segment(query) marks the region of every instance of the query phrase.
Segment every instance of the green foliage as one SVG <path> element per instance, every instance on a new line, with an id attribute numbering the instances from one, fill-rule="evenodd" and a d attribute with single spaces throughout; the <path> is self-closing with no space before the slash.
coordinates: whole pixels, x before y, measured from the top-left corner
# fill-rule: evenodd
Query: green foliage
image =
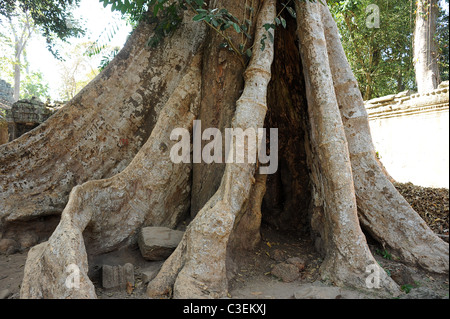
<path id="1" fill-rule="evenodd" d="M 14 48 L 6 44 L 0 34 L 0 52 L 3 52 L 0 56 L 0 78 L 10 83 L 13 83 L 14 79 L 13 64 L 14 66 Z"/>
<path id="2" fill-rule="evenodd" d="M 437 29 L 436 40 L 438 44 L 439 50 L 438 64 L 439 64 L 441 80 L 444 81 L 449 81 L 449 14 L 442 9 L 441 8 L 437 23 Z M 448 5 L 448 0 L 446 1 Z"/>
<path id="3" fill-rule="evenodd" d="M 219 34 L 224 40 L 220 47 L 232 51 L 238 55 L 243 65 L 245 65 L 245 59 L 252 56 L 254 44 L 250 45 L 252 38 L 253 27 L 257 8 L 253 7 L 253 1 L 245 1 L 245 8 L 244 17 L 236 17 L 225 8 L 207 8 L 204 0 L 178 0 L 174 1 L 164 0 L 139 0 L 135 1 L 125 0 L 99 0 L 104 6 L 111 5 L 111 11 L 120 11 L 123 15 L 128 17 L 131 21 L 138 21 L 146 19 L 155 25 L 154 34 L 149 40 L 147 44 L 153 47 L 158 45 L 165 37 L 177 29 L 182 19 L 182 13 L 188 9 L 195 14 L 193 20 L 207 24 L 213 30 Z M 295 0 L 287 0 L 282 9 L 277 15 L 273 23 L 264 26 L 267 31 L 278 26 L 287 27 L 286 21 L 280 14 L 286 9 L 291 15 L 295 17 L 295 10 L 289 5 Z M 265 42 L 268 38 L 272 41 L 274 40 L 271 32 L 267 32 L 261 41 L 261 49 L 265 50 Z M 240 42 L 237 43 L 232 33 L 240 35 Z"/>
<path id="4" fill-rule="evenodd" d="M 416 90 L 416 84 L 413 60 L 413 35 L 415 23 L 415 2 L 411 1 L 369 0 L 332 0 L 328 2 L 339 29 L 343 46 L 350 64 L 360 86 L 361 91 L 365 100 L 396 93 L 406 90 Z M 441 8 L 441 12 L 436 39 L 440 48 L 440 58 L 441 78 L 444 80 L 448 79 L 448 15 Z M 365 10 L 374 3 L 379 7 L 380 17 L 380 28 L 368 27 L 366 23 L 370 13 Z"/>
<path id="5" fill-rule="evenodd" d="M 100 63 L 99 70 L 101 71 L 106 68 L 106 67 L 119 52 L 119 48 L 117 47 L 115 48 L 114 48 L 107 53 L 103 55 L 101 60 Z"/>
<path id="6" fill-rule="evenodd" d="M 43 74 L 40 72 L 33 72 L 33 73 L 26 75 L 25 79 L 21 83 L 21 91 L 20 95 L 22 99 L 30 99 L 34 96 L 42 100 L 46 100 L 46 99 L 50 98 L 49 93 L 49 85 L 43 79 Z"/>
<path id="7" fill-rule="evenodd" d="M 388 260 L 392 260 L 392 254 L 387 251 L 386 249 L 384 250 L 377 249 L 376 252 L 377 254 L 381 256 L 385 259 Z"/>
<path id="8" fill-rule="evenodd" d="M 80 0 L 48 0 L 44 1 L 40 0 L 0 0 L 0 17 L 8 18 L 13 15 L 17 7 L 18 7 L 24 12 L 29 14 L 34 23 L 45 38 L 47 43 L 47 47 L 54 56 L 59 58 L 58 50 L 55 49 L 55 39 L 59 39 L 65 41 L 72 37 L 77 37 L 84 34 L 84 30 L 78 26 L 71 13 L 72 7 L 78 5 Z"/>
<path id="9" fill-rule="evenodd" d="M 379 262 L 377 262 L 380 267 L 384 270 L 389 277 L 393 276 L 392 275 L 391 270 L 389 268 L 383 267 L 383 265 Z"/>
<path id="10" fill-rule="evenodd" d="M 415 88 L 415 79 L 413 62 L 412 33 L 414 20 L 413 9 L 409 1 L 398 1 L 380 0 L 376 2 L 379 9 L 380 24 L 378 29 L 367 24 L 370 12 L 366 11 L 369 6 L 373 4 L 373 0 L 340 0 L 330 2 L 330 8 L 334 16 L 341 34 L 341 40 L 349 62 L 358 81 L 365 100 Z"/>
<path id="11" fill-rule="evenodd" d="M 87 52 L 86 52 L 88 56 L 91 56 L 102 53 L 100 52 L 107 47 L 107 43 L 111 42 L 113 38 L 119 30 L 119 26 L 116 22 L 112 24 L 108 25 L 103 31 L 98 39 L 88 48 Z M 107 38 L 105 39 L 100 39 L 102 38 Z"/>
<path id="12" fill-rule="evenodd" d="M 406 284 L 401 286 L 401 290 L 407 294 L 411 293 L 410 292 L 414 287 L 414 286 L 410 284 Z"/>

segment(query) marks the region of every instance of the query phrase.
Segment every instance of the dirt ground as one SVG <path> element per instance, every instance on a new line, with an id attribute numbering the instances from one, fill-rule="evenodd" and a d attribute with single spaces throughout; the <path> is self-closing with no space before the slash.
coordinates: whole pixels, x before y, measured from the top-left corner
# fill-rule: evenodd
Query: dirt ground
<path id="1" fill-rule="evenodd" d="M 374 290 L 339 289 L 338 293 L 330 283 L 321 281 L 319 277 L 319 268 L 322 260 L 316 252 L 310 239 L 293 233 L 282 233 L 265 226 L 262 229 L 262 241 L 257 250 L 239 256 L 238 262 L 227 265 L 234 270 L 235 276 L 229 280 L 229 298 L 236 299 L 289 299 L 302 298 L 301 291 L 308 287 L 318 287 L 321 292 L 315 298 L 352 299 L 449 299 L 449 275 L 440 275 L 430 274 L 418 269 L 407 267 L 398 261 L 389 252 L 384 250 L 375 243 L 368 239 L 370 249 L 378 262 L 386 271 L 402 288 L 404 292 L 396 297 L 380 293 Z M 138 247 L 125 249 L 89 260 L 90 268 L 90 276 L 97 289 L 97 296 L 101 299 L 141 299 L 146 298 L 145 292 L 148 278 L 148 272 L 156 274 L 162 263 L 147 262 L 141 257 Z M 448 189 L 428 189 L 415 186 L 411 184 L 398 184 L 397 186 L 407 199 L 437 233 L 448 236 Z M 21 252 L 10 256 L 0 255 L 0 298 L 18 299 L 27 252 Z M 135 268 L 135 286 L 127 291 L 113 291 L 101 289 L 101 279 L 100 274 L 102 265 L 123 265 L 131 262 Z M 272 268 L 282 261 L 292 257 L 300 257 L 305 263 L 306 267 L 300 274 L 299 278 L 291 282 L 284 282 L 270 273 Z"/>

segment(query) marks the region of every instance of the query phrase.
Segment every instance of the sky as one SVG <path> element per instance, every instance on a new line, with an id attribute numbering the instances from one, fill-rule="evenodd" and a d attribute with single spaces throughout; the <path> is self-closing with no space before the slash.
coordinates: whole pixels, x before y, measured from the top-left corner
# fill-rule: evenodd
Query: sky
<path id="1" fill-rule="evenodd" d="M 70 44 L 65 45 L 66 49 L 70 49 L 71 46 L 75 46 L 77 43 L 97 40 L 102 33 L 110 24 L 115 23 L 119 25 L 119 30 L 110 43 L 111 46 L 123 47 L 127 37 L 131 30 L 131 26 L 127 25 L 121 18 L 119 13 L 110 11 L 110 6 L 104 8 L 102 3 L 97 0 L 81 0 L 80 7 L 74 10 L 74 17 L 82 21 L 82 25 L 86 28 L 86 36 L 81 39 L 74 38 L 69 40 Z M 60 64 L 46 48 L 45 40 L 40 35 L 34 35 L 27 48 L 28 53 L 27 57 L 29 64 L 29 72 L 38 71 L 43 73 L 45 82 L 49 83 L 50 93 L 51 99 L 58 99 L 59 95 L 58 93 L 61 80 L 61 73 Z M 97 67 L 100 63 L 101 56 L 97 56 L 92 59 L 92 65 Z M 444 0 L 440 0 L 442 6 L 448 11 L 448 6 Z"/>
<path id="2" fill-rule="evenodd" d="M 119 30 L 110 43 L 111 46 L 118 46 L 122 48 L 131 30 L 131 26 L 127 25 L 124 21 L 120 19 L 120 14 L 116 12 L 112 13 L 108 6 L 106 9 L 98 0 L 81 0 L 80 7 L 73 11 L 75 19 L 80 19 L 86 30 L 86 34 L 84 38 L 79 39 L 75 38 L 70 39 L 70 44 L 65 46 L 68 48 L 82 42 L 97 40 L 108 25 L 116 22 L 119 26 Z M 32 39 L 27 48 L 28 53 L 27 58 L 30 65 L 30 72 L 36 71 L 40 71 L 44 74 L 44 79 L 49 85 L 51 99 L 57 99 L 58 95 L 58 90 L 60 83 L 60 74 L 59 61 L 53 57 L 46 47 L 45 40 L 40 36 L 35 35 Z M 93 59 L 93 65 L 98 66 L 102 56 L 98 56 Z"/>

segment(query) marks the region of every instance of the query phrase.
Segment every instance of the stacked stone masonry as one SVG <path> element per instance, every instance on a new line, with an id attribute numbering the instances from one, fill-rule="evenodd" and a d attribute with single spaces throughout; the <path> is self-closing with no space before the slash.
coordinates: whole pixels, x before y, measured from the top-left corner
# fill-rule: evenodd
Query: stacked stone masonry
<path id="1" fill-rule="evenodd" d="M 1 79 L 0 80 L 0 104 L 11 106 L 14 101 L 13 98 L 13 89 L 10 84 L 5 81 Z"/>
<path id="2" fill-rule="evenodd" d="M 429 112 L 448 111 L 449 107 L 449 81 L 441 83 L 438 89 L 424 94 L 414 93 L 407 91 L 396 94 L 370 100 L 365 103 L 370 120 L 380 119 L 405 115 L 423 114 Z"/>
<path id="3" fill-rule="evenodd" d="M 35 97 L 29 100 L 20 100 L 14 103 L 11 108 L 6 110 L 6 120 L 8 124 L 9 142 L 17 138 L 38 126 L 45 121 L 55 112 L 54 108 L 48 106 Z"/>
<path id="4" fill-rule="evenodd" d="M 13 90 L 10 84 L 0 78 L 0 145 L 8 142 L 9 138 L 8 133 L 8 126 L 5 113 L 9 109 L 13 102 Z"/>

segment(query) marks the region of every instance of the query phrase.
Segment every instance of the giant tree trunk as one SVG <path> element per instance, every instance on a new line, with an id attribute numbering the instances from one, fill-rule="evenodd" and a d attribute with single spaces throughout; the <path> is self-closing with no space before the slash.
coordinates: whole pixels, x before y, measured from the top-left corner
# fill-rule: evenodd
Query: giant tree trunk
<path id="1" fill-rule="evenodd" d="M 67 203 L 69 194 L 74 187 L 90 180 L 109 178 L 124 170 L 147 140 L 156 124 L 161 110 L 168 100 L 184 75 L 193 55 L 198 51 L 204 36 L 204 26 L 190 23 L 184 24 L 176 35 L 156 49 L 150 51 L 146 44 L 151 33 L 151 26 L 143 23 L 138 28 L 114 61 L 73 99 L 47 121 L 34 130 L 14 141 L 3 146 L 0 152 L 0 175 L 0 200 L 1 206 L 0 229 L 4 237 L 15 237 L 23 234 L 23 227 L 43 230 L 38 235 L 42 237 L 47 236 L 47 226 L 41 226 L 42 217 L 49 223 L 60 215 Z M 182 32 L 192 34 L 192 37 L 183 37 Z"/>
<path id="2" fill-rule="evenodd" d="M 425 93 L 436 89 L 440 82 L 440 76 L 438 62 L 438 46 L 435 39 L 436 33 L 436 26 L 439 9 L 437 0 L 419 0 L 417 3 L 416 23 L 414 35 L 414 63 L 416 75 L 416 80 L 419 93 Z"/>
<path id="3" fill-rule="evenodd" d="M 395 294 L 400 290 L 378 265 L 368 248 L 361 226 L 382 243 L 395 251 L 403 261 L 439 273 L 448 272 L 448 244 L 437 238 L 394 188 L 376 160 L 362 98 L 341 46 L 337 29 L 327 7 L 317 2 L 300 2 L 296 4 L 297 19 L 287 18 L 288 29 L 266 30 L 263 25 L 272 23 L 277 13 L 277 0 L 258 1 L 258 16 L 254 18 L 254 45 L 252 57 L 245 68 L 233 53 L 219 48 L 220 36 L 193 20 L 191 13 L 185 13 L 181 27 L 154 50 L 144 46 L 153 26 L 142 22 L 124 49 L 105 71 L 43 126 L 0 148 L 2 169 L 0 230 L 3 238 L 19 238 L 21 232 L 35 229 L 40 217 L 51 215 L 58 225 L 48 240 L 32 248 L 28 256 L 21 291 L 22 298 L 95 298 L 95 290 L 88 276 L 88 258 L 135 243 L 137 234 L 142 227 L 150 225 L 175 228 L 180 221 L 189 215 L 193 218 L 177 248 L 148 287 L 150 297 L 171 296 L 177 298 L 218 298 L 228 295 L 228 262 L 238 250 L 253 249 L 260 239 L 259 229 L 263 220 L 281 229 L 295 229 L 311 234 L 325 259 L 320 270 L 323 278 L 338 284 L 367 289 L 368 269 L 379 274 L 379 289 Z M 176 164 L 171 161 L 172 129 L 183 128 L 192 133 L 194 119 L 200 119 L 204 129 L 212 127 L 256 130 L 266 125 L 280 128 L 279 170 L 273 175 L 261 175 L 259 163 L 195 164 Z M 210 2 L 210 7 L 225 6 L 238 17 L 247 10 L 241 0 L 221 1 Z M 69 269 L 80 270 L 80 287 L 65 285 Z M 232 142 L 232 149 L 257 147 L 248 142 L 243 145 Z M 275 36 L 275 42 L 271 43 L 269 32 Z M 265 37 L 265 50 L 260 41 Z"/>

